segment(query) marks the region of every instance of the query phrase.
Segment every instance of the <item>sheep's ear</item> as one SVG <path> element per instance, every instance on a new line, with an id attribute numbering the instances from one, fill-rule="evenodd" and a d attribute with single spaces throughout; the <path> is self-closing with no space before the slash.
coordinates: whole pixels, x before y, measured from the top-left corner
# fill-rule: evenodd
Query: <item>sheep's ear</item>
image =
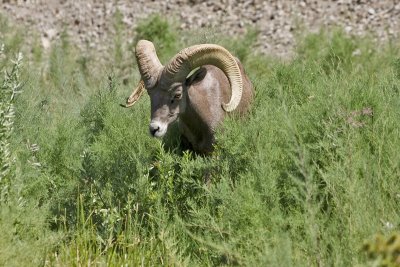
<path id="1" fill-rule="evenodd" d="M 185 83 L 187 87 L 188 86 L 192 85 L 192 84 L 200 81 L 204 78 L 207 73 L 207 72 L 206 68 L 202 67 L 199 67 L 190 73 L 186 79 Z"/>
<path id="2" fill-rule="evenodd" d="M 123 107 L 128 107 L 126 108 L 133 106 L 136 102 L 142 95 L 146 89 L 143 80 L 140 80 L 139 84 L 137 86 L 133 91 L 129 97 L 127 98 L 126 103 L 127 104 L 119 104 Z"/>

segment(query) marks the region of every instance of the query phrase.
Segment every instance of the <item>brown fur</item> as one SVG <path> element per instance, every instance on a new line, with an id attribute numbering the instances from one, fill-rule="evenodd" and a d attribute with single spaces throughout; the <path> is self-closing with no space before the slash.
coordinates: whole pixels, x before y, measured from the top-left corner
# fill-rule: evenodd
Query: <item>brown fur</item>
<path id="1" fill-rule="evenodd" d="M 228 103 L 231 97 L 231 87 L 228 79 L 222 70 L 212 65 L 205 65 L 199 69 L 192 75 L 182 81 L 169 82 L 162 74 L 158 76 L 153 87 L 147 90 L 151 101 L 151 121 L 149 126 L 150 134 L 156 137 L 163 137 L 167 131 L 169 125 L 174 121 L 179 120 L 179 127 L 183 142 L 194 151 L 200 154 L 208 154 L 213 151 L 213 145 L 215 142 L 215 131 L 228 113 L 222 108 L 222 103 Z M 242 96 L 238 106 L 232 113 L 237 114 L 241 116 L 247 113 L 249 109 L 254 96 L 254 89 L 239 60 L 236 58 L 242 77 L 243 87 Z M 134 98 L 136 90 L 129 99 Z"/>
<path id="2" fill-rule="evenodd" d="M 210 65 L 206 65 L 203 70 L 205 73 L 204 78 L 198 80 L 194 80 L 188 87 L 184 87 L 185 95 L 186 107 L 184 111 L 179 114 L 179 124 L 181 133 L 190 143 L 195 151 L 202 154 L 207 154 L 212 151 L 215 140 L 214 136 L 216 128 L 220 125 L 227 113 L 222 108 L 222 103 L 227 103 L 231 96 L 231 91 L 229 81 L 223 72 L 219 69 Z M 243 78 L 243 94 L 239 105 L 234 112 L 241 115 L 245 114 L 249 109 L 253 98 L 254 92 L 253 87 L 240 62 L 238 62 Z"/>

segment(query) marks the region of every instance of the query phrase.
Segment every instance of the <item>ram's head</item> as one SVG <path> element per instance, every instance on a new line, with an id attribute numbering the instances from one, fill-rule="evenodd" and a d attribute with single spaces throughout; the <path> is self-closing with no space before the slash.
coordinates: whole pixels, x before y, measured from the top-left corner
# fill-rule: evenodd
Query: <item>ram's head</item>
<path id="1" fill-rule="evenodd" d="M 136 56 L 141 76 L 141 80 L 136 88 L 127 100 L 125 107 L 132 106 L 140 97 L 146 89 L 150 97 L 151 103 L 151 120 L 149 129 L 152 136 L 161 137 L 166 133 L 169 124 L 176 120 L 180 113 L 184 112 L 187 102 L 187 76 L 195 69 L 204 65 L 214 65 L 223 71 L 227 77 L 230 83 L 232 91 L 232 95 L 229 103 L 222 103 L 222 108 L 227 112 L 231 112 L 238 106 L 242 96 L 243 84 L 241 73 L 237 62 L 233 56 L 224 48 L 218 45 L 210 44 L 204 44 L 192 46 L 184 49 L 177 54 L 164 66 L 160 62 L 156 53 L 153 43 L 145 40 L 140 40 L 136 47 Z"/>

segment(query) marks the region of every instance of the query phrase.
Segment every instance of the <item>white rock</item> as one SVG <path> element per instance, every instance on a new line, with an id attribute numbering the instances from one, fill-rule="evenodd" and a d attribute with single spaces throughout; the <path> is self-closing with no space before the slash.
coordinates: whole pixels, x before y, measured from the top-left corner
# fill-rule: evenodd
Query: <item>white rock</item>
<path id="1" fill-rule="evenodd" d="M 371 8 L 370 9 L 369 7 L 368 12 L 370 15 L 374 15 L 375 13 L 375 9 Z"/>
<path id="2" fill-rule="evenodd" d="M 42 45 L 45 50 L 49 49 L 51 44 L 49 39 L 43 36 L 41 39 Z"/>

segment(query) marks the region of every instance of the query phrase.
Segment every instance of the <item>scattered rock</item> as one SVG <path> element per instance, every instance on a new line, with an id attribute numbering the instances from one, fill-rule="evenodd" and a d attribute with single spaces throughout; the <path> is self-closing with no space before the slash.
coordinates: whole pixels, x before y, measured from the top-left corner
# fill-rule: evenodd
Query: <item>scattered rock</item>
<path id="1" fill-rule="evenodd" d="M 283 57 L 290 57 L 293 53 L 296 29 L 304 29 L 310 32 L 315 32 L 322 27 L 337 26 L 341 27 L 350 34 L 361 35 L 368 33 L 381 41 L 400 37 L 400 3 L 396 0 L 367 1 L 361 0 L 345 0 L 327 1 L 305 0 L 300 1 L 280 0 L 263 1 L 259 0 L 212 0 L 208 1 L 190 0 L 149 1 L 145 0 L 130 1 L 126 0 L 108 1 L 89 0 L 84 2 L 68 0 L 63 1 L 51 0 L 21 1 L 13 0 L 0 0 L 0 13 L 18 24 L 22 24 L 41 33 L 43 48 L 49 48 L 52 42 L 59 37 L 61 32 L 65 30 L 74 37 L 73 41 L 83 48 L 89 42 L 95 49 L 102 51 L 108 46 L 115 33 L 113 26 L 117 12 L 122 16 L 121 20 L 125 27 L 123 35 L 128 43 L 132 36 L 134 28 L 138 21 L 147 17 L 151 14 L 158 13 L 167 18 L 180 18 L 180 29 L 187 30 L 211 29 L 215 35 L 231 35 L 243 34 L 247 26 L 258 28 L 260 33 L 256 46 L 259 51 Z"/>

